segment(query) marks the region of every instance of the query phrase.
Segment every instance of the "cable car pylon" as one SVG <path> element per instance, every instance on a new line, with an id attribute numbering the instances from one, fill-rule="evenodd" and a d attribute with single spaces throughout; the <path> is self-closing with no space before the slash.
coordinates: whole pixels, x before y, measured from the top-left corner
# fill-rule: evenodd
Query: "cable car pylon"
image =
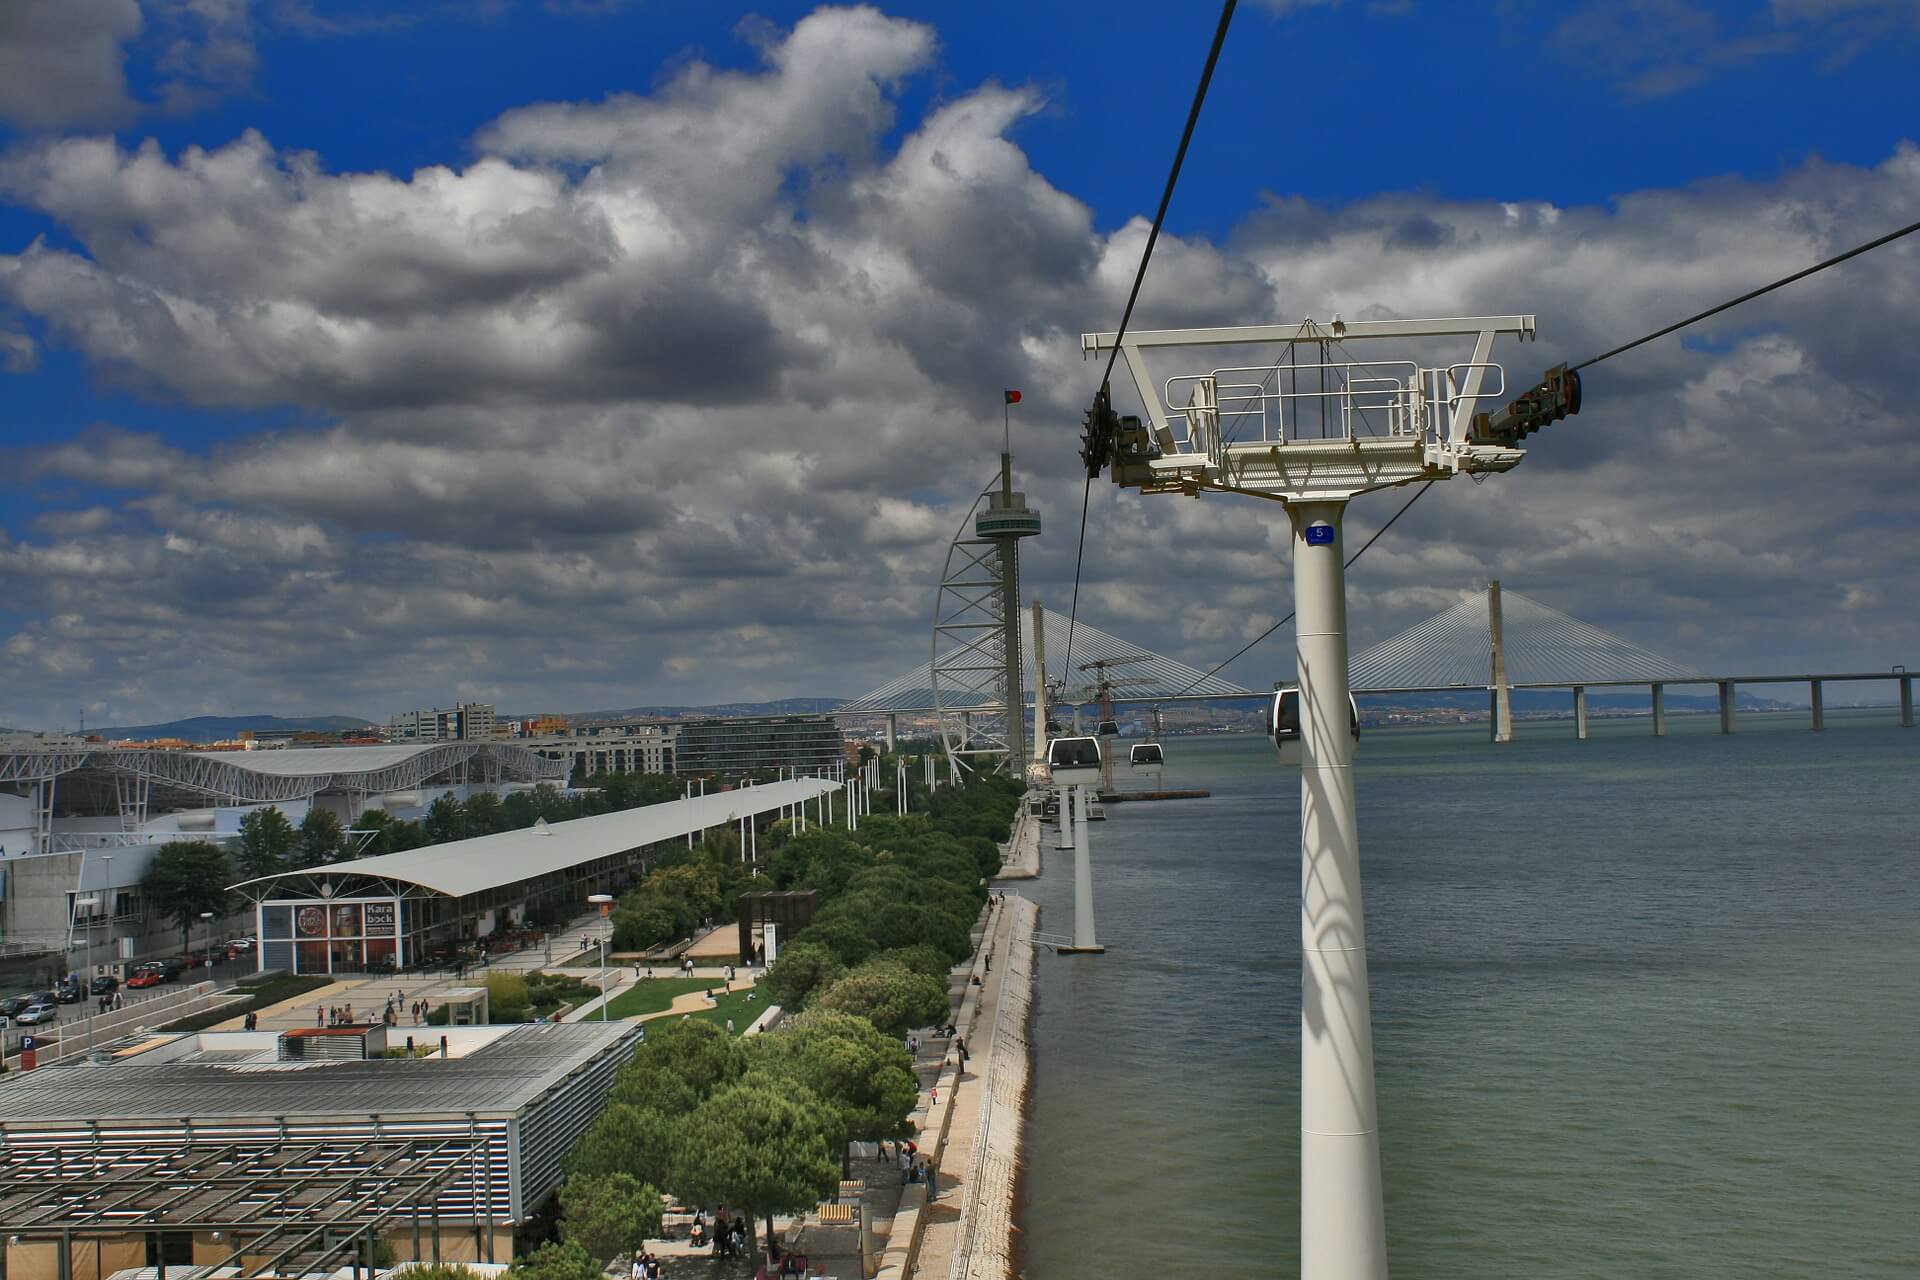
<path id="1" fill-rule="evenodd" d="M 1242 493 L 1283 502 L 1291 525 L 1299 722 L 1302 979 L 1301 1005 L 1300 1274 L 1313 1280 L 1386 1280 L 1388 1272 L 1355 795 L 1342 532 L 1346 504 L 1361 494 L 1455 475 L 1505 473 L 1525 458 L 1518 442 L 1531 431 L 1579 409 L 1578 382 L 1559 375 L 1489 417 L 1478 416 L 1479 403 L 1507 394 L 1504 371 L 1490 359 L 1496 337 L 1533 338 L 1533 316 L 1289 324 L 1174 330 L 1083 334 L 1083 352 L 1124 354 L 1146 420 L 1117 415 L 1104 385 L 1089 410 L 1081 455 L 1089 479 L 1110 467 L 1114 483 L 1152 494 Z M 1149 368 L 1145 353 L 1163 348 L 1221 349 L 1254 345 L 1278 351 L 1277 358 L 1165 375 Z M 1471 340 L 1465 359 L 1429 367 L 1418 361 L 1443 338 Z M 1385 358 L 1355 359 L 1346 344 L 1405 343 Z"/>

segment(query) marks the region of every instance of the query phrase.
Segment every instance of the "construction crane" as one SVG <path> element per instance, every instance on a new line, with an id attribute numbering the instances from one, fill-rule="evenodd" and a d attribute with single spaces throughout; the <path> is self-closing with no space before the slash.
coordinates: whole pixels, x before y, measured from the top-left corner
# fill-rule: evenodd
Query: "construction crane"
<path id="1" fill-rule="evenodd" d="M 1118 736 L 1118 726 L 1113 714 L 1113 693 L 1128 686 L 1151 685 L 1152 681 L 1145 679 L 1113 678 L 1108 675 L 1109 668 L 1155 659 L 1152 654 L 1135 654 L 1112 658 L 1100 658 L 1079 665 L 1077 669 L 1083 673 L 1092 672 L 1092 694 L 1096 702 L 1099 718 L 1096 733 L 1103 738 Z M 1102 794 L 1113 791 L 1113 751 L 1105 748 L 1102 753 Z"/>

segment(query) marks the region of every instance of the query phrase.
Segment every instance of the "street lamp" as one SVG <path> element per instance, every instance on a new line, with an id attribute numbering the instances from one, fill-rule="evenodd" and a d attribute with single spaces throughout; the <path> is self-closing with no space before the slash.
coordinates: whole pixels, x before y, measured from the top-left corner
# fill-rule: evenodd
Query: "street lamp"
<path id="1" fill-rule="evenodd" d="M 607 1007 L 609 1002 L 606 977 L 606 967 L 610 907 L 614 900 L 611 894 L 598 893 L 589 895 L 588 902 L 599 906 L 604 928 L 600 940 L 600 987 L 602 994 L 602 1022 L 608 1019 Z"/>
<path id="2" fill-rule="evenodd" d="M 87 1016 L 89 1023 L 88 1045 L 90 1049 L 92 1041 L 90 1026 L 97 1000 L 92 989 L 93 983 L 91 948 L 92 944 L 93 909 L 99 905 L 99 897 L 84 897 L 76 899 L 74 906 L 77 911 L 84 910 L 86 917 L 86 947 L 87 957 L 86 982 L 83 989 L 83 994 L 88 1002 Z"/>
<path id="3" fill-rule="evenodd" d="M 113 876 L 113 854 L 102 854 L 105 867 L 106 891 L 104 895 L 104 907 L 107 929 L 106 942 L 109 952 L 109 967 L 113 965 L 115 895 Z"/>
<path id="4" fill-rule="evenodd" d="M 216 915 L 211 911 L 204 911 L 199 914 L 207 931 L 206 948 L 206 965 L 209 979 L 211 979 L 213 964 L 212 956 L 213 946 L 213 921 Z"/>

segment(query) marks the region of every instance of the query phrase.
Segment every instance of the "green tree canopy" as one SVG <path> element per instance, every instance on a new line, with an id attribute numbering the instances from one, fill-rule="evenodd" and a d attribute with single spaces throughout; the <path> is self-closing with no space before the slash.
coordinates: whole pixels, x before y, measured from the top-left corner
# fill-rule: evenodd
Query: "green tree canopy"
<path id="1" fill-rule="evenodd" d="M 424 821 L 424 830 L 429 844 L 447 843 L 465 838 L 468 833 L 463 805 L 449 791 L 434 800 L 430 805 Z"/>
<path id="2" fill-rule="evenodd" d="M 234 862 L 241 879 L 250 879 L 273 874 L 287 869 L 294 842 L 294 829 L 284 813 L 275 806 L 268 805 L 250 810 L 241 818 Z"/>
<path id="3" fill-rule="evenodd" d="M 559 1235 L 562 1242 L 576 1244 L 601 1265 L 621 1255 L 637 1253 L 649 1238 L 658 1233 L 663 1213 L 659 1192 L 627 1174 L 616 1172 L 605 1174 L 572 1174 L 560 1189 Z"/>
<path id="4" fill-rule="evenodd" d="M 682 1122 L 676 1144 L 674 1190 L 684 1201 L 735 1204 L 756 1216 L 803 1210 L 836 1191 L 840 1168 L 826 1138 L 839 1121 L 813 1092 L 795 1080 L 755 1072 L 709 1097 Z"/>
<path id="5" fill-rule="evenodd" d="M 603 1280 L 603 1265 L 595 1260 L 577 1241 L 549 1241 L 513 1260 L 506 1274 L 516 1280 Z"/>
<path id="6" fill-rule="evenodd" d="M 189 946 L 190 930 L 203 912 L 211 911 L 217 918 L 228 914 L 229 898 L 226 887 L 234 878 L 225 852 L 218 846 L 205 841 L 175 841 L 159 848 L 141 882 L 144 899 L 158 912 L 174 920 L 182 928 L 183 948 Z"/>
<path id="7" fill-rule="evenodd" d="M 792 1011 L 803 1010 L 814 994 L 835 982 L 847 972 L 846 968 L 826 945 L 816 941 L 800 941 L 782 948 L 758 985 L 766 991 L 769 999 Z"/>
<path id="8" fill-rule="evenodd" d="M 815 997 L 811 1008 L 861 1016 L 880 1031 L 892 1036 L 904 1035 L 910 1028 L 943 1024 L 952 1010 L 946 982 L 891 961 L 869 962 L 856 968 Z"/>
<path id="9" fill-rule="evenodd" d="M 836 1117 L 832 1137 L 842 1150 L 843 1171 L 848 1162 L 846 1143 L 904 1136 L 906 1120 L 916 1104 L 919 1085 L 909 1057 L 899 1041 L 879 1031 L 864 1018 L 829 1010 L 803 1014 L 788 1028 L 747 1041 L 751 1069 L 796 1080 L 811 1090 Z"/>
<path id="10" fill-rule="evenodd" d="M 709 1021 L 663 1019 L 650 1023 L 646 1038 L 616 1075 L 610 1099 L 669 1115 L 678 1115 L 739 1078 L 744 1064 L 739 1042 Z"/>
<path id="11" fill-rule="evenodd" d="M 664 1113 L 616 1101 L 609 1104 L 574 1144 L 567 1163 L 572 1173 L 595 1175 L 622 1173 L 640 1182 L 661 1186 L 670 1186 L 676 1122 Z M 697 1103 L 690 1091 L 685 1093 L 687 1110 Z"/>
<path id="12" fill-rule="evenodd" d="M 296 854 L 297 865 L 304 867 L 324 866 L 336 860 L 343 851 L 345 843 L 344 829 L 336 816 L 330 811 L 317 807 L 311 807 L 299 827 Z"/>

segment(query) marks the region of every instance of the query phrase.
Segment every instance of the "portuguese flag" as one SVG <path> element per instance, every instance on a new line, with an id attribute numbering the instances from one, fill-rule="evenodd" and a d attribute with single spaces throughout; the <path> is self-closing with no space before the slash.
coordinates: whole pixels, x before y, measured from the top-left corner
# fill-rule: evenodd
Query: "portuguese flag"
<path id="1" fill-rule="evenodd" d="M 1021 392 L 1016 389 L 1008 389 L 1004 391 L 1004 405 L 1012 405 L 1020 403 L 1022 398 Z"/>

